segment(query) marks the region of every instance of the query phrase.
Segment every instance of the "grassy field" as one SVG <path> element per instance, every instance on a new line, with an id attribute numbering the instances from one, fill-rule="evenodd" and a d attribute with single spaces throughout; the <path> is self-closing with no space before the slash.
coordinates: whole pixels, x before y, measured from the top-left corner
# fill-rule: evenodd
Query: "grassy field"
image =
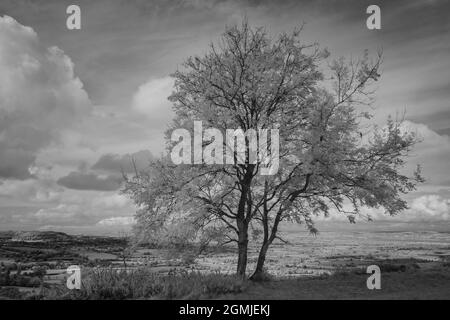
<path id="1" fill-rule="evenodd" d="M 25 299 L 29 298 L 48 299 L 194 299 L 202 298 L 213 299 L 220 297 L 227 299 L 450 299 L 450 233 L 446 231 L 448 226 L 439 225 L 436 229 L 420 230 L 403 229 L 398 226 L 380 225 L 368 231 L 364 227 L 323 230 L 316 238 L 297 227 L 282 229 L 283 236 L 289 243 L 275 243 L 269 251 L 266 266 L 269 281 L 261 283 L 246 282 L 242 283 L 233 277 L 236 260 L 235 248 L 227 247 L 217 251 L 208 251 L 193 260 L 187 255 L 175 256 L 168 250 L 161 248 L 139 247 L 123 260 L 122 254 L 124 247 L 123 239 L 99 237 L 67 236 L 63 234 L 30 234 L 0 237 L 0 298 Z M 70 292 L 65 288 L 66 268 L 74 263 L 82 268 L 82 281 L 86 291 Z M 366 286 L 366 267 L 375 264 L 381 267 L 381 290 L 368 290 Z M 248 272 L 253 270 L 257 255 L 257 246 L 250 246 Z"/>
<path id="2" fill-rule="evenodd" d="M 274 300 L 329 299 L 353 299 L 361 300 L 384 299 L 390 300 L 397 299 L 450 299 L 450 265 L 439 263 L 424 269 L 417 267 L 415 263 L 405 264 L 394 264 L 390 261 L 384 265 L 381 261 L 381 289 L 369 290 L 365 284 L 369 275 L 358 269 L 319 276 L 282 278 L 268 277 L 266 281 L 260 282 L 244 281 L 233 276 L 217 273 L 205 273 L 182 271 L 175 271 L 168 274 L 156 273 L 148 268 L 138 268 L 127 271 L 110 268 L 92 269 L 84 271 L 81 290 L 68 290 L 64 284 L 43 287 L 38 290 L 23 292 L 14 287 L 0 288 L 0 296 L 6 299 L 60 299 L 81 300 L 98 299 L 103 300 L 114 299 L 193 299 Z"/>
<path id="3" fill-rule="evenodd" d="M 259 283 L 251 283 L 244 292 L 222 296 L 221 299 L 251 299 L 266 300 L 264 299 L 285 300 L 318 299 L 360 299 L 364 300 L 379 299 L 385 299 L 389 300 L 396 299 L 450 299 L 450 268 L 443 267 L 429 270 L 420 270 L 401 272 L 397 272 L 381 273 L 381 290 L 367 290 L 366 281 L 369 275 L 353 273 L 340 273 L 328 276 L 305 278 L 275 280 Z"/>

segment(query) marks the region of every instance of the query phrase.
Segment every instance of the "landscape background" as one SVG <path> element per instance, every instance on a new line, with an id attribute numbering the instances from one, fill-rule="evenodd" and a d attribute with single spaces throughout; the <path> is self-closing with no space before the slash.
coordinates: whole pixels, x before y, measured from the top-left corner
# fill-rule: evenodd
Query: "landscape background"
<path id="1" fill-rule="evenodd" d="M 297 226 L 288 226 L 282 230 L 283 237 L 289 243 L 275 243 L 270 250 L 265 269 L 270 278 L 261 283 L 243 283 L 233 277 L 236 261 L 236 248 L 232 246 L 208 249 L 199 255 L 194 254 L 196 248 L 186 248 L 180 251 L 156 246 L 143 245 L 130 249 L 127 237 L 73 236 L 55 232 L 0 232 L 0 299 L 10 298 L 17 299 L 134 299 L 138 298 L 177 299 L 218 298 L 231 299 L 450 299 L 450 234 L 448 224 L 430 224 L 425 228 L 415 225 L 379 223 L 368 228 L 362 225 L 350 226 L 343 223 L 327 223 L 316 237 Z M 81 293 L 66 289 L 67 266 L 80 265 L 83 284 Z M 379 265 L 382 273 L 382 290 L 368 290 L 366 286 L 366 268 L 372 264 Z M 253 269 L 257 258 L 258 248 L 251 245 L 249 249 L 249 270 Z M 138 285 L 134 282 L 141 279 Z"/>
<path id="2" fill-rule="evenodd" d="M 216 40 L 227 25 L 239 23 L 245 16 L 252 26 L 264 26 L 270 34 L 275 35 L 305 23 L 304 39 L 328 48 L 333 59 L 342 55 L 357 57 L 367 48 L 372 54 L 383 48 L 382 75 L 376 95 L 374 123 L 384 123 L 388 115 L 405 115 L 405 129 L 416 131 L 423 141 L 414 148 L 406 171 L 421 163 L 426 182 L 406 197 L 410 208 L 396 217 L 386 217 L 383 212 L 373 209 L 363 211 L 374 219 L 371 223 L 359 218 L 356 224 L 347 224 L 347 217 L 332 213 L 329 218 L 317 217 L 319 234 L 313 237 L 300 226 L 286 226 L 284 232 L 289 244 L 278 243 L 269 250 L 268 272 L 279 279 L 278 284 L 252 285 L 248 291 L 232 288 L 227 292 L 232 297 L 271 298 L 335 297 L 366 298 L 450 298 L 449 258 L 450 254 L 450 59 L 450 35 L 449 2 L 444 0 L 412 1 L 377 1 L 382 13 L 382 30 L 367 30 L 365 10 L 373 1 L 173 1 L 76 1 L 81 8 L 82 30 L 67 30 L 66 25 L 66 8 L 73 1 L 0 0 L 0 228 L 1 296 L 10 298 L 43 297 L 41 292 L 64 283 L 66 266 L 77 264 L 89 269 L 97 267 L 119 269 L 147 266 L 163 274 L 183 270 L 231 273 L 235 265 L 233 247 L 205 253 L 194 259 L 188 255 L 176 256 L 164 248 L 140 247 L 128 252 L 128 236 L 134 221 L 135 205 L 121 192 L 122 172 L 133 173 L 132 157 L 140 170 L 164 151 L 163 132 L 173 115 L 167 97 L 172 91 L 173 82 L 170 76 L 188 56 L 204 53 L 209 43 Z M 364 267 L 374 263 L 382 265 L 382 271 L 388 272 L 385 291 L 372 294 L 365 286 Z M 281 279 L 301 276 L 327 278 L 328 292 L 325 284 L 301 285 L 302 291 Z M 70 297 L 69 293 L 62 291 L 51 297 Z M 255 258 L 255 250 L 251 249 L 250 270 Z"/>
<path id="3" fill-rule="evenodd" d="M 449 7 L 448 1 L 378 1 L 382 17 L 381 30 L 368 30 L 366 24 L 368 1 L 155 1 L 76 1 L 81 9 L 81 30 L 67 30 L 66 23 L 68 1 L 0 0 L 0 187 L 0 230 L 53 230 L 81 234 L 113 234 L 130 228 L 135 210 L 131 200 L 119 193 L 122 178 L 121 171 L 132 172 L 131 157 L 136 158 L 137 168 L 145 168 L 149 158 L 158 157 L 164 150 L 163 133 L 173 115 L 168 99 L 174 85 L 170 76 L 187 57 L 205 52 L 211 42 L 216 41 L 226 26 L 240 23 L 245 16 L 252 26 L 264 26 L 271 36 L 289 31 L 305 22 L 303 34 L 305 42 L 317 42 L 332 53 L 330 59 L 341 56 L 358 57 L 367 49 L 373 54 L 383 48 L 382 76 L 377 88 L 373 123 L 384 124 L 388 115 L 405 115 L 407 129 L 417 132 L 424 139 L 413 151 L 406 170 L 410 172 L 421 163 L 426 182 L 406 197 L 411 208 L 392 220 L 377 210 L 368 211 L 375 220 L 422 222 L 449 221 L 450 199 L 450 130 L 450 78 L 449 74 L 450 24 L 447 14 Z M 330 220 L 347 218 L 332 214 Z"/>

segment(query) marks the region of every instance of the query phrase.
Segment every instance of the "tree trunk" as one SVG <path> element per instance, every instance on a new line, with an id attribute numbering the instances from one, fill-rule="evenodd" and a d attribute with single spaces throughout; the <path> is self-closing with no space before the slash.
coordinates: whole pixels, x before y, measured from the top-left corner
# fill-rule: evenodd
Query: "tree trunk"
<path id="1" fill-rule="evenodd" d="M 246 275 L 248 243 L 248 227 L 249 223 L 248 216 L 246 218 L 246 204 L 247 206 L 247 212 L 251 210 L 251 202 L 249 203 L 248 195 L 249 195 L 254 165 L 249 165 L 249 166 L 241 183 L 242 190 L 241 193 L 236 216 L 237 227 L 238 233 L 238 254 L 237 275 L 243 279 L 245 279 Z"/>
<path id="2" fill-rule="evenodd" d="M 264 272 L 263 274 L 264 269 L 264 265 L 266 257 L 267 252 L 270 244 L 269 242 L 265 242 L 262 246 L 259 253 L 256 268 L 250 279 L 256 281 L 262 281 L 264 278 Z"/>
<path id="3" fill-rule="evenodd" d="M 242 278 L 245 279 L 246 275 L 247 259 L 248 249 L 248 232 L 247 227 L 244 226 L 240 231 L 239 233 L 238 248 L 238 256 L 237 271 L 237 275 Z"/>
<path id="4" fill-rule="evenodd" d="M 260 250 L 255 271 L 249 279 L 256 281 L 260 281 L 264 280 L 264 265 L 268 249 L 276 237 L 277 232 L 279 223 L 280 223 L 281 219 L 282 210 L 280 209 L 277 214 L 273 224 L 272 229 L 269 237 L 269 229 L 268 212 L 266 204 L 264 204 L 264 213 L 262 223 L 263 221 L 264 233 L 264 238 L 263 243 Z"/>

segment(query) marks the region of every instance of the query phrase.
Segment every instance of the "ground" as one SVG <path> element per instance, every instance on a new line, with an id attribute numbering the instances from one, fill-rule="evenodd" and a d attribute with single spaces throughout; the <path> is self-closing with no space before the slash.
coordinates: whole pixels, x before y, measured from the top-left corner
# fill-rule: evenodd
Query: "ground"
<path id="1" fill-rule="evenodd" d="M 288 226 L 281 231 L 286 243 L 275 243 L 268 252 L 266 269 L 271 281 L 260 283 L 249 282 L 242 292 L 221 296 L 226 299 L 418 299 L 450 299 L 450 225 L 439 224 L 425 228 L 391 224 L 379 223 L 372 225 L 347 226 L 330 228 L 322 227 L 318 236 L 312 236 L 297 226 Z M 64 286 L 67 275 L 66 268 L 71 265 L 79 265 L 84 270 L 95 268 L 131 269 L 140 267 L 159 274 L 166 274 L 175 270 L 197 271 L 206 274 L 213 272 L 230 275 L 235 271 L 236 257 L 235 247 L 228 247 L 218 251 L 208 251 L 194 260 L 185 256 L 173 256 L 169 250 L 151 247 L 140 247 L 123 261 L 124 238 L 104 237 L 70 236 L 60 233 L 10 233 L 0 233 L 0 297 L 22 298 L 39 293 L 43 287 Z M 382 290 L 368 290 L 366 284 L 367 278 L 366 267 L 375 264 L 381 268 Z M 253 269 L 256 261 L 258 246 L 252 246 L 249 251 L 249 274 Z"/>
<path id="2" fill-rule="evenodd" d="M 365 300 L 378 299 L 392 300 L 397 299 L 450 299 L 450 267 L 427 270 L 416 270 L 412 271 L 382 273 L 380 290 L 367 290 L 366 281 L 369 275 L 352 273 L 347 273 L 323 277 L 301 278 L 293 279 L 275 280 L 259 283 L 251 283 L 247 289 L 242 293 L 222 296 L 221 299 L 227 299 L 288 300 L 313 299 L 361 299 Z"/>

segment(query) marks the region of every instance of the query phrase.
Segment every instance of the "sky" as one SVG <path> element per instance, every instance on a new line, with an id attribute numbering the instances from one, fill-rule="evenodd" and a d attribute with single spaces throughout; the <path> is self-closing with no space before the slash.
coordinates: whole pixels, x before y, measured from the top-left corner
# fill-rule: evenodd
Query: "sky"
<path id="1" fill-rule="evenodd" d="M 376 210 L 368 210 L 377 219 L 420 223 L 450 221 L 450 22 L 448 15 L 450 4 L 446 0 L 372 1 L 357 0 L 343 1 L 271 1 L 185 0 L 181 1 L 143 0 L 56 1 L 0 0 L 0 230 L 57 230 L 72 233 L 108 233 L 127 230 L 133 222 L 134 204 L 120 192 L 121 170 L 131 172 L 130 158 L 136 158 L 138 168 L 145 168 L 149 160 L 160 155 L 164 150 L 163 133 L 173 115 L 167 96 L 171 94 L 173 82 L 170 76 L 188 56 L 204 54 L 211 42 L 215 42 L 227 26 L 239 24 L 245 16 L 253 27 L 263 26 L 272 37 L 304 24 L 303 38 L 305 42 L 316 42 L 331 52 L 331 58 L 361 56 L 365 48 L 372 54 L 383 49 L 382 76 L 377 86 L 374 121 L 382 125 L 388 115 L 405 114 L 405 127 L 418 133 L 422 140 L 413 150 L 407 171 L 421 163 L 426 181 L 414 192 L 406 196 L 410 208 L 395 218 L 386 217 Z M 381 30 L 369 30 L 366 26 L 366 7 L 376 3 L 381 9 Z M 66 26 L 66 9 L 72 3 L 81 8 L 81 30 L 68 30 Z"/>

